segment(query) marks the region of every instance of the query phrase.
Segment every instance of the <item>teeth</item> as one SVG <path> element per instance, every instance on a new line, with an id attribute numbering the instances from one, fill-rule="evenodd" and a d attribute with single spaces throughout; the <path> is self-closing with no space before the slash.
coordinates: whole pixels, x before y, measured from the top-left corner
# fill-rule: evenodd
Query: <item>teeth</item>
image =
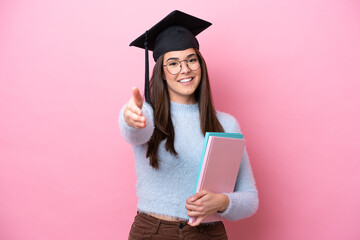
<path id="1" fill-rule="evenodd" d="M 186 83 L 192 80 L 192 78 L 187 78 L 189 79 L 185 79 L 178 81 L 181 83 Z"/>

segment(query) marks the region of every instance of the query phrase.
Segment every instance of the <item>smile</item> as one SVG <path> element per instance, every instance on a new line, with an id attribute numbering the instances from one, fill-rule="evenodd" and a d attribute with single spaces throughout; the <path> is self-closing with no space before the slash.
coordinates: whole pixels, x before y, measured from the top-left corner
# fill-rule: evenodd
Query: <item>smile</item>
<path id="1" fill-rule="evenodd" d="M 177 82 L 183 83 L 187 83 L 193 80 L 193 78 L 187 78 L 185 79 L 180 80 Z"/>

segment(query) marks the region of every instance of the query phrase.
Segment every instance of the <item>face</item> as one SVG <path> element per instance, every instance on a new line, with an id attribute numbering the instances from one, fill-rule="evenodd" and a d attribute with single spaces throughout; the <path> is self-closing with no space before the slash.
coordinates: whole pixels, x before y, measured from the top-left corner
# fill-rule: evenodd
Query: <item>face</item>
<path id="1" fill-rule="evenodd" d="M 173 51 L 165 53 L 163 63 L 163 65 L 169 65 L 169 67 L 163 66 L 164 77 L 167 83 L 169 93 L 171 101 L 178 103 L 187 104 L 192 104 L 196 103 L 195 96 L 194 94 L 200 82 L 201 78 L 201 66 L 196 70 L 191 70 L 188 65 L 193 66 L 195 62 L 199 60 L 196 53 L 194 49 L 190 48 L 182 51 Z M 171 66 L 177 63 L 177 61 L 180 61 L 181 69 L 177 74 L 171 74 L 168 70 Z M 188 60 L 188 64 L 187 66 L 187 62 L 182 60 Z"/>

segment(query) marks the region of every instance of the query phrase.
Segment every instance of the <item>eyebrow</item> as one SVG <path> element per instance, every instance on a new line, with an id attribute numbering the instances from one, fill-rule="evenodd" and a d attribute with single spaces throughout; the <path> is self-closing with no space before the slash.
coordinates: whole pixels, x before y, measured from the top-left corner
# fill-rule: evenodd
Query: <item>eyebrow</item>
<path id="1" fill-rule="evenodd" d="M 196 56 L 196 54 L 194 53 L 190 54 L 184 59 L 187 59 L 191 57 Z M 168 62 L 170 60 L 179 60 L 179 58 L 172 57 L 172 58 L 167 59 L 166 62 Z"/>

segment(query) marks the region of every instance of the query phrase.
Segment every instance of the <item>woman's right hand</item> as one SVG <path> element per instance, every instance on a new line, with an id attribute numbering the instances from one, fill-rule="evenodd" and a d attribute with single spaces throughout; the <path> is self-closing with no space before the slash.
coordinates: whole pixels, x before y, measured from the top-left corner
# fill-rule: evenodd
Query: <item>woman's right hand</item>
<path id="1" fill-rule="evenodd" d="M 144 128 L 146 125 L 146 120 L 144 116 L 142 116 L 142 111 L 143 99 L 138 88 L 134 87 L 132 89 L 132 97 L 126 105 L 124 111 L 124 119 L 127 124 L 132 127 L 139 129 Z"/>

